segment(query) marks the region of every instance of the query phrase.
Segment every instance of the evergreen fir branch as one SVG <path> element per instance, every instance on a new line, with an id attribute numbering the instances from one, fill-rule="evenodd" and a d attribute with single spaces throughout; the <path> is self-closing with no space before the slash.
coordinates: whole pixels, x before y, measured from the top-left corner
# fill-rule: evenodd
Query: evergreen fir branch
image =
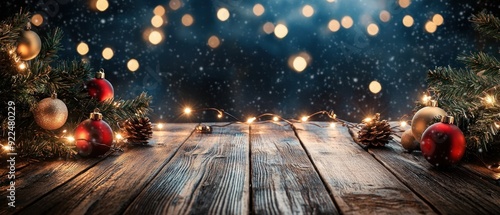
<path id="1" fill-rule="evenodd" d="M 25 29 L 27 24 L 29 21 L 29 14 L 25 11 L 21 10 L 21 11 L 13 16 L 8 18 L 2 22 L 0 27 L 2 31 L 0 31 L 0 48 L 5 49 L 12 49 L 19 39 Z"/>
<path id="2" fill-rule="evenodd" d="M 152 97 L 147 95 L 147 93 L 143 92 L 138 96 L 134 99 L 125 101 L 121 100 L 116 102 L 112 100 L 108 100 L 104 102 L 97 105 L 106 120 L 107 120 L 111 127 L 115 130 L 119 129 L 119 124 L 123 123 L 126 120 L 135 117 L 145 117 L 151 109 L 148 104 L 152 101 Z"/>
<path id="3" fill-rule="evenodd" d="M 472 15 L 471 19 L 470 20 L 474 25 L 475 30 L 476 30 L 483 35 L 486 36 L 493 38 L 497 40 L 500 40 L 500 19 L 496 17 L 491 14 L 487 14 L 484 10 L 482 12 L 476 15 Z"/>
<path id="4" fill-rule="evenodd" d="M 458 58 L 463 62 L 471 69 L 476 73 L 479 75 L 483 76 L 491 76 L 493 75 L 498 76 L 499 73 L 500 75 L 500 62 L 494 57 L 487 54 L 483 52 L 478 52 L 480 53 L 474 53 L 469 56 L 463 56 Z"/>
<path id="5" fill-rule="evenodd" d="M 51 34 L 47 34 L 42 43 L 42 49 L 40 53 L 37 57 L 42 61 L 50 63 L 51 62 L 58 59 L 57 52 L 62 49 L 62 44 L 61 46 L 60 42 L 62 39 L 63 35 L 62 30 L 58 28 L 56 28 Z"/>

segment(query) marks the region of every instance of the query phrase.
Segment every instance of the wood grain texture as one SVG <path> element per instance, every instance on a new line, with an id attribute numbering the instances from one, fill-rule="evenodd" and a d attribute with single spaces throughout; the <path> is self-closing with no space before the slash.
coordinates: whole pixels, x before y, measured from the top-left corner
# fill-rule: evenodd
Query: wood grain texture
<path id="1" fill-rule="evenodd" d="M 440 170 L 435 168 L 423 158 L 420 152 L 416 151 L 410 153 L 406 153 L 399 143 L 400 137 L 395 137 L 394 141 L 382 148 L 371 148 L 367 151 L 372 155 L 404 183 L 434 207 L 439 213 L 444 214 L 500 214 L 500 187 L 494 185 L 485 181 L 468 171 L 460 167 L 455 167 L 444 170 Z M 357 133 L 354 130 L 352 134 Z"/>
<path id="2" fill-rule="evenodd" d="M 304 124 L 295 124 L 297 133 L 307 151 L 311 157 L 333 196 L 341 212 L 345 214 L 421 214 L 432 214 L 435 212 L 430 207 L 395 177 L 374 158 L 355 143 L 352 139 L 347 128 L 337 124 L 333 127 L 321 128 L 312 125 Z"/>
<path id="3" fill-rule="evenodd" d="M 89 159 L 77 161 L 66 160 L 47 162 L 34 163 L 16 172 L 15 184 L 16 196 L 15 208 L 10 208 L 4 207 L 7 203 L 7 177 L 3 177 L 2 185 L 0 194 L 1 198 L 0 203 L 3 207 L 0 207 L 0 214 L 11 214 L 19 211 L 51 191 L 64 184 L 101 161 L 104 158 L 92 158 L 94 159 Z"/>
<path id="4" fill-rule="evenodd" d="M 182 146 L 173 158 L 138 196 L 125 212 L 125 214 L 233 214 L 248 214 L 249 188 L 249 156 L 248 152 L 249 142 L 248 125 L 234 124 L 226 127 L 214 127 L 213 134 L 194 133 Z"/>
<path id="5" fill-rule="evenodd" d="M 270 123 L 264 124 L 254 124 L 251 128 L 251 168 L 252 176 L 253 212 L 256 214 L 338 214 L 337 210 L 322 181 L 294 133 L 290 126 L 282 126 Z"/>
<path id="6" fill-rule="evenodd" d="M 178 148 L 191 134 L 194 130 L 196 124 L 167 124 L 164 131 L 155 131 L 153 138 L 147 146 L 130 147 L 123 153 L 116 153 L 108 157 L 97 165 L 50 193 L 42 199 L 38 201 L 21 211 L 21 214 L 37 214 L 41 213 L 48 214 L 117 214 L 122 213 L 131 202 L 154 177 L 175 153 Z"/>

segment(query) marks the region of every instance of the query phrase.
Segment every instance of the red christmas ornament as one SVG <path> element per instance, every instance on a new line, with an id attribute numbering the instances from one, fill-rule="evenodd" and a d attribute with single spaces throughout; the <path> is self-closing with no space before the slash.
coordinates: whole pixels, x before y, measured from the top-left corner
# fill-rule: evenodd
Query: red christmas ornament
<path id="1" fill-rule="evenodd" d="M 91 97 L 96 99 L 101 102 L 107 99 L 113 98 L 114 96 L 114 89 L 110 82 L 107 80 L 105 78 L 104 70 L 102 69 L 96 73 L 95 78 L 91 79 L 92 80 L 88 81 L 87 86 L 88 92 Z"/>
<path id="2" fill-rule="evenodd" d="M 113 142 L 113 132 L 111 128 L 102 118 L 102 114 L 98 112 L 100 110 L 96 109 L 93 113 L 90 114 L 90 118 L 80 123 L 75 130 L 75 134 L 74 137 L 76 141 L 76 146 L 80 155 L 85 156 L 96 156 L 105 154 L 110 148 Z"/>
<path id="3" fill-rule="evenodd" d="M 466 143 L 465 138 L 461 130 L 457 126 L 453 125 L 453 117 L 449 116 L 443 116 L 440 123 L 436 123 L 428 127 L 423 133 L 420 146 L 421 147 L 422 155 L 432 164 L 438 167 L 444 167 L 452 165 L 458 162 L 464 155 L 466 148 Z"/>

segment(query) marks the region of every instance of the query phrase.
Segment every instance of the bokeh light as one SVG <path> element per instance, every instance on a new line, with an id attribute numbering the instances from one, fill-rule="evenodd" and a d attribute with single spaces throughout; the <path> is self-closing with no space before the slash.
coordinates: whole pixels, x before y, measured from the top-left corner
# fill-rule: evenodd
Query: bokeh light
<path id="1" fill-rule="evenodd" d="M 376 94 L 380 92 L 382 88 L 381 84 L 377 81 L 373 81 L 369 84 L 369 88 L 370 92 L 374 93 L 375 94 Z"/>
<path id="2" fill-rule="evenodd" d="M 96 8 L 100 11 L 102 12 L 106 10 L 106 8 L 107 10 L 109 6 L 109 2 L 106 0 L 97 0 L 96 4 Z"/>
<path id="3" fill-rule="evenodd" d="M 114 51 L 109 47 L 107 47 L 103 49 L 102 54 L 103 58 L 107 60 L 110 60 L 114 55 Z"/>
<path id="4" fill-rule="evenodd" d="M 228 9 L 224 8 L 220 8 L 217 13 L 217 18 L 221 21 L 225 21 L 230 18 L 230 13 Z"/>
<path id="5" fill-rule="evenodd" d="M 213 35 L 208 39 L 207 45 L 208 43 L 208 46 L 214 49 L 220 46 L 220 40 L 217 36 Z"/>
<path id="6" fill-rule="evenodd" d="M 379 27 L 376 24 L 372 23 L 368 25 L 367 28 L 367 33 L 372 36 L 373 36 L 377 35 L 379 31 Z"/>
<path id="7" fill-rule="evenodd" d="M 162 26 L 164 22 L 162 17 L 158 15 L 156 15 L 151 19 L 151 23 L 154 27 L 158 28 Z"/>
<path id="8" fill-rule="evenodd" d="M 411 0 L 399 0 L 398 3 L 400 6 L 400 7 L 405 8 L 406 8 L 411 4 Z"/>
<path id="9" fill-rule="evenodd" d="M 259 16 L 261 16 L 265 11 L 265 9 L 262 4 L 255 4 L 253 8 L 253 11 L 254 15 Z"/>
<path id="10" fill-rule="evenodd" d="M 337 32 L 340 29 L 341 25 L 340 27 L 340 22 L 335 19 L 332 19 L 328 24 L 328 26 L 329 30 L 333 32 Z"/>
<path id="11" fill-rule="evenodd" d="M 139 62 L 135 59 L 131 58 L 133 59 L 130 59 L 127 63 L 127 68 L 132 72 L 134 72 L 138 70 L 140 65 L 139 66 Z"/>
<path id="12" fill-rule="evenodd" d="M 296 56 L 293 61 L 293 69 L 297 71 L 298 72 L 302 72 L 307 67 L 307 63 L 305 59 L 301 56 Z"/>
<path id="13" fill-rule="evenodd" d="M 304 17 L 311 17 L 314 13 L 314 8 L 310 5 L 305 5 L 302 9 L 302 13 Z"/>
<path id="14" fill-rule="evenodd" d="M 275 28 L 274 24 L 270 22 L 266 22 L 263 26 L 263 31 L 267 34 L 271 34 L 273 33 Z"/>
<path id="15" fill-rule="evenodd" d="M 442 25 L 444 23 L 444 19 L 442 15 L 440 14 L 435 14 L 432 19 L 432 20 L 434 23 L 435 24 L 438 26 Z"/>
<path id="16" fill-rule="evenodd" d="M 285 37 L 288 33 L 288 27 L 283 24 L 279 24 L 275 26 L 274 33 L 276 37 L 281 39 Z"/>
<path id="17" fill-rule="evenodd" d="M 406 15 L 404 16 L 402 21 L 404 26 L 409 27 L 413 26 L 414 22 L 414 21 L 413 17 L 409 15 Z"/>
<path id="18" fill-rule="evenodd" d="M 335 0 L 326 0 L 326 1 L 331 3 L 335 2 Z"/>
<path id="19" fill-rule="evenodd" d="M 160 43 L 163 39 L 163 37 L 161 33 L 155 30 L 151 31 L 148 37 L 149 42 L 153 44 L 154 45 L 156 45 Z"/>
<path id="20" fill-rule="evenodd" d="M 86 55 L 89 51 L 89 46 L 84 42 L 80 42 L 77 46 L 77 52 L 81 55 Z"/>
<path id="21" fill-rule="evenodd" d="M 437 26 L 434 22 L 430 21 L 427 21 L 424 28 L 425 28 L 425 30 L 429 33 L 433 33 L 437 30 Z"/>
<path id="22" fill-rule="evenodd" d="M 386 22 L 390 21 L 391 15 L 388 11 L 384 10 L 382 10 L 379 15 L 379 17 L 382 22 Z"/>
<path id="23" fill-rule="evenodd" d="M 181 21 L 183 25 L 189 27 L 187 26 L 191 26 L 194 22 L 194 17 L 193 19 L 192 15 L 188 14 L 184 14 L 181 20 Z"/>
<path id="24" fill-rule="evenodd" d="M 180 8 L 182 4 L 180 0 L 172 0 L 169 2 L 169 6 L 172 10 L 176 10 Z"/>
<path id="25" fill-rule="evenodd" d="M 43 24 L 44 19 L 42 15 L 38 14 L 34 14 L 31 19 L 31 23 L 36 26 L 39 26 Z"/>
<path id="26" fill-rule="evenodd" d="M 164 16 L 166 12 L 165 8 L 161 5 L 158 5 L 158 7 L 157 5 L 153 11 L 154 14 L 158 16 Z"/>
<path id="27" fill-rule="evenodd" d="M 353 26 L 353 19 L 349 16 L 345 16 L 341 19 L 341 23 L 344 28 L 348 29 Z"/>

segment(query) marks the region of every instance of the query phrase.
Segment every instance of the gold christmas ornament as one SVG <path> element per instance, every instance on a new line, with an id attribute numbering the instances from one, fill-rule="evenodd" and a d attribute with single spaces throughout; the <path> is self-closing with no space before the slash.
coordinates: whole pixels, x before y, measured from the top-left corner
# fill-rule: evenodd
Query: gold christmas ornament
<path id="1" fill-rule="evenodd" d="M 41 127 L 47 130 L 54 130 L 59 128 L 63 126 L 67 120 L 68 114 L 68 110 L 64 102 L 58 99 L 57 98 L 57 94 L 53 93 L 51 97 L 43 99 L 38 103 L 33 112 L 34 118 L 36 123 Z"/>
<path id="2" fill-rule="evenodd" d="M 408 152 L 412 152 L 414 150 L 419 150 L 420 148 L 420 143 L 417 141 L 416 140 L 413 134 L 411 129 L 408 129 L 402 134 L 401 139 L 401 144 L 405 150 L 406 149 Z"/>
<path id="3" fill-rule="evenodd" d="M 433 100 L 429 101 L 429 106 L 423 108 L 416 112 L 412 119 L 411 126 L 411 128 L 413 135 L 418 142 L 420 142 L 422 134 L 434 119 L 436 117 L 443 116 L 447 116 L 447 112 L 442 109 L 438 107 L 437 106 L 437 101 Z"/>
<path id="4" fill-rule="evenodd" d="M 16 51 L 18 56 L 23 60 L 30 60 L 35 58 L 39 53 L 41 49 L 41 42 L 40 38 L 37 33 L 34 32 L 30 30 L 31 28 L 30 24 L 28 23 L 26 32 L 24 31 L 22 36 L 18 43 Z"/>

